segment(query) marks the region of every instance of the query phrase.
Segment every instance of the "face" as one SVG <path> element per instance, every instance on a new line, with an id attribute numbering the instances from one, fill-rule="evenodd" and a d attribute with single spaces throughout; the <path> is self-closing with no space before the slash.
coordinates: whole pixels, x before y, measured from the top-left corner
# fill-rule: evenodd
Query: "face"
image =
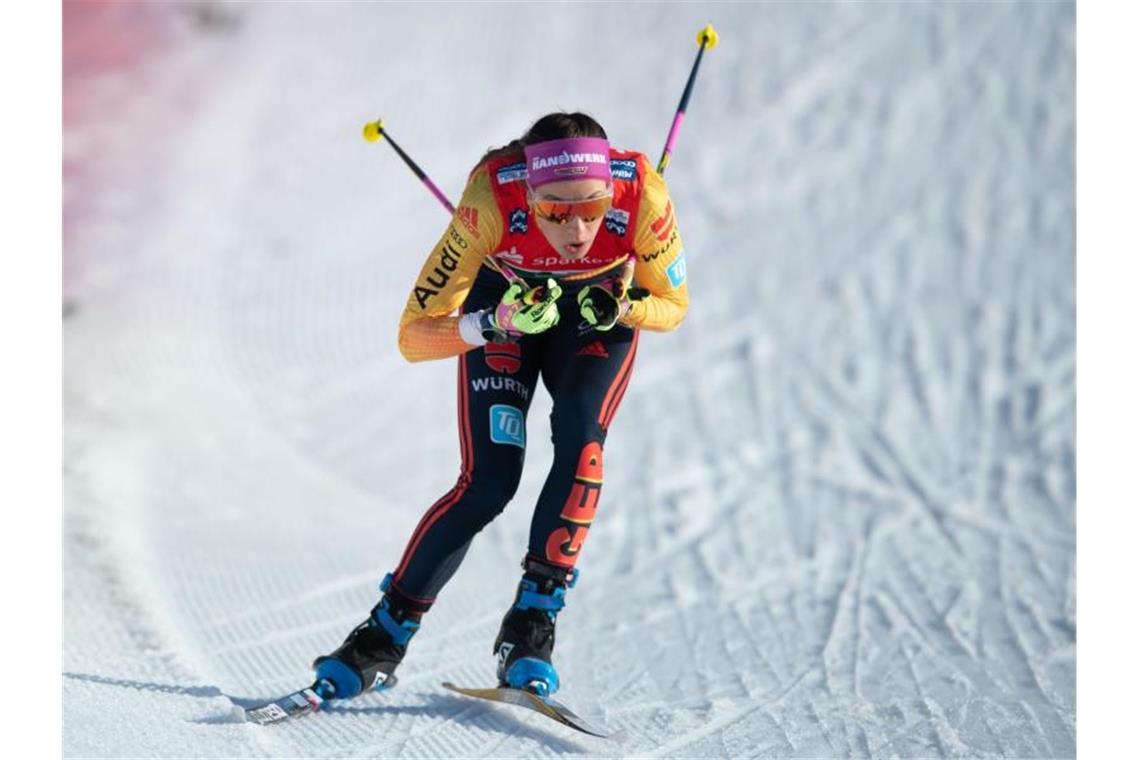
<path id="1" fill-rule="evenodd" d="M 577 260 L 586 256 L 602 224 L 604 215 L 600 215 L 596 218 L 588 222 L 577 216 L 571 217 L 567 223 L 561 225 L 534 214 L 534 218 L 539 228 L 554 250 L 566 259 Z M 534 199 L 567 202 L 583 201 L 607 196 L 612 192 L 612 188 L 605 180 L 593 178 L 552 182 L 544 185 L 532 192 Z"/>

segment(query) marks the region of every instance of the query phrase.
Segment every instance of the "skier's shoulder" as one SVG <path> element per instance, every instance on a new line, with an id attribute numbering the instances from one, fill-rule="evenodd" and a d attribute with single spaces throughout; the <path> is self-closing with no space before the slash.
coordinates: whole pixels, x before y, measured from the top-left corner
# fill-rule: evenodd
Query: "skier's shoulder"
<path id="1" fill-rule="evenodd" d="M 527 176 L 525 159 L 522 152 L 503 150 L 491 152 L 475 167 L 469 176 L 469 183 L 477 178 L 481 181 L 485 181 L 489 187 L 502 190 L 512 188 L 516 184 L 524 184 Z"/>
<path id="2" fill-rule="evenodd" d="M 492 250 L 501 235 L 503 227 L 498 200 L 485 166 L 479 165 L 472 171 L 455 212 L 452 225 L 449 234 L 455 243 L 464 250 L 488 252 Z"/>
<path id="3" fill-rule="evenodd" d="M 635 182 L 641 180 L 645 175 L 650 166 L 647 156 L 640 151 L 611 147 L 610 154 L 611 173 L 616 182 Z"/>

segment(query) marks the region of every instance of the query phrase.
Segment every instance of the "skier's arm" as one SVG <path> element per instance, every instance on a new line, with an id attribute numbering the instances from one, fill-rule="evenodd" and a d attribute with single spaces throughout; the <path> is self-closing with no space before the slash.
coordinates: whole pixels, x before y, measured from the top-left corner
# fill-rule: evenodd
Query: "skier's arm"
<path id="1" fill-rule="evenodd" d="M 502 224 L 486 168 L 480 168 L 471 177 L 461 199 L 455 216 L 423 265 L 400 319 L 398 342 L 400 352 L 410 362 L 447 358 L 461 354 L 476 346 L 464 340 L 460 333 L 458 316 L 450 316 L 462 305 L 486 256 L 492 252 L 502 233 Z"/>
<path id="2" fill-rule="evenodd" d="M 630 308 L 621 321 L 630 326 L 657 331 L 669 331 L 675 329 L 684 318 L 688 307 L 684 252 L 668 190 L 662 177 L 650 168 L 644 172 L 645 182 L 639 209 L 634 240 L 636 259 L 633 284 L 650 292 L 647 297 L 632 302 Z"/>

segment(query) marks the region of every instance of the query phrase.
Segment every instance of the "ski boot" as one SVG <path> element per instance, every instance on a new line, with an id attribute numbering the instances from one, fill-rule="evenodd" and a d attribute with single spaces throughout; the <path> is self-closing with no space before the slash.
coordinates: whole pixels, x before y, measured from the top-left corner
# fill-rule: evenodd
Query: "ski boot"
<path id="1" fill-rule="evenodd" d="M 557 672 L 550 661 L 555 641 L 555 621 L 557 614 L 564 606 L 565 591 L 577 582 L 577 571 L 538 562 L 528 556 L 523 563 L 524 575 L 519 585 L 514 605 L 506 614 L 494 646 L 494 653 L 498 659 L 497 674 L 500 686 L 527 690 L 544 697 L 552 695 L 558 690 L 560 684 Z"/>
<path id="2" fill-rule="evenodd" d="M 396 684 L 395 670 L 405 655 L 407 644 L 419 627 L 420 613 L 401 603 L 398 595 L 390 591 L 392 575 L 388 574 L 379 585 L 384 596 L 371 611 L 369 618 L 354 629 L 341 646 L 329 655 L 318 657 L 313 664 L 316 674 L 316 691 L 324 699 L 346 699 L 354 697 L 366 690 L 390 688 Z"/>

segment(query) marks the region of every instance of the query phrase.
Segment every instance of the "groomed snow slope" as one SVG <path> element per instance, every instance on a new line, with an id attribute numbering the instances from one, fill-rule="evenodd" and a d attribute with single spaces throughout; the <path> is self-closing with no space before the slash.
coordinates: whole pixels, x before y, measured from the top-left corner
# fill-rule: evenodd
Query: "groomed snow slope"
<path id="1" fill-rule="evenodd" d="M 66 179 L 64 752 L 69 756 L 527 757 L 578 754 L 650 757 L 1074 756 L 1075 750 L 1074 6 L 1070 3 L 713 5 L 279 4 L 125 4 L 85 14 L 68 7 L 68 52 L 113 28 L 151 41 L 135 62 L 73 64 L 67 86 Z M 397 691 L 364 697 L 307 720 L 266 728 L 229 722 L 230 708 L 307 684 L 308 664 L 363 618 L 423 510 L 452 485 L 458 469 L 453 361 L 407 365 L 394 347 L 396 320 L 419 266 L 447 217 L 386 146 L 363 143 L 359 127 L 377 115 L 453 199 L 481 150 L 505 142 L 549 109 L 588 109 L 617 144 L 658 155 L 694 52 L 695 31 L 712 20 L 722 43 L 707 56 L 668 176 L 685 239 L 693 307 L 677 333 L 644 335 L 636 372 L 607 444 L 605 492 L 558 635 L 564 700 L 624 735 L 624 744 L 583 738 L 536 717 L 446 694 L 440 680 L 481 686 L 492 679 L 491 643 L 514 590 L 533 503 L 550 462 L 547 398 L 540 392 L 530 413 L 527 473 L 514 503 L 481 535 L 414 642 Z"/>

